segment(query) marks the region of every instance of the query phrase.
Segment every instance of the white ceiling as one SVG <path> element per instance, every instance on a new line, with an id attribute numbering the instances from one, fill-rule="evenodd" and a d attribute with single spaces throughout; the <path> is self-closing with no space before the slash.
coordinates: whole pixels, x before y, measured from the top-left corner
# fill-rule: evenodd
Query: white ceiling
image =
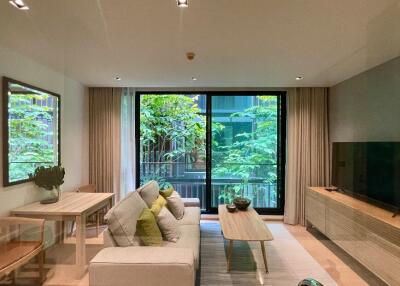
<path id="1" fill-rule="evenodd" d="M 16 10 L 5 0 L 0 0 L 0 44 L 32 58 L 90 86 L 180 87 L 271 87 L 310 86 L 330 86 L 370 68 L 400 55 L 400 1 L 396 0 L 189 0 L 189 8 L 178 8 L 175 0 L 24 0 L 31 8 L 28 12 Z M 188 50 L 198 54 L 193 62 L 186 61 L 185 54 Z M 294 81 L 297 75 L 305 76 L 303 81 Z M 118 74 L 123 80 L 118 82 L 114 79 Z M 198 77 L 198 81 L 191 81 L 192 76 Z"/>

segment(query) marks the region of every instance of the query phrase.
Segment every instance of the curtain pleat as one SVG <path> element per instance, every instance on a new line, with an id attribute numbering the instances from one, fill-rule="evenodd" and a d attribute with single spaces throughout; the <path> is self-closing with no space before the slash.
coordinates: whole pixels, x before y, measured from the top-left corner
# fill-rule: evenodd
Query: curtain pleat
<path id="1" fill-rule="evenodd" d="M 120 197 L 120 140 L 121 104 L 122 88 L 89 88 L 89 179 L 90 183 L 96 185 L 97 192 L 101 192 L 114 193 L 117 202 Z"/>
<path id="2" fill-rule="evenodd" d="M 121 120 L 121 151 L 123 155 L 121 158 L 121 186 L 120 191 L 121 195 L 121 199 L 131 192 L 135 190 L 135 149 L 136 151 L 135 140 L 135 90 L 132 88 L 124 88 L 123 91 L 122 101 Z"/>
<path id="3" fill-rule="evenodd" d="M 327 88 L 297 88 L 290 91 L 288 95 L 287 166 L 284 222 L 290 224 L 305 224 L 305 190 L 310 186 L 327 186 L 329 182 L 330 171 L 329 154 L 328 121 L 328 92 Z"/>

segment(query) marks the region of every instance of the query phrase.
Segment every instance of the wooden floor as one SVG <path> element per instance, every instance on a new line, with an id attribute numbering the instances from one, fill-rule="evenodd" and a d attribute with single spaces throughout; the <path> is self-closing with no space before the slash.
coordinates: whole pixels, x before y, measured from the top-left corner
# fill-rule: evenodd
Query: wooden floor
<path id="1" fill-rule="evenodd" d="M 306 231 L 304 227 L 285 225 L 285 227 L 300 243 L 310 254 L 329 274 L 336 282 L 338 285 L 365 286 L 369 285 L 378 286 L 383 286 L 388 285 L 383 282 L 359 263 L 317 230 L 313 229 Z"/>
<path id="2" fill-rule="evenodd" d="M 204 286 L 219 285 L 297 285 L 299 279 L 310 276 L 314 277 L 327 285 L 348 285 L 357 286 L 372 285 L 377 286 L 386 285 L 328 240 L 317 232 L 307 232 L 302 226 L 286 226 L 280 222 L 268 222 L 269 227 L 274 236 L 275 240 L 267 243 L 267 255 L 270 271 L 269 275 L 265 273 L 259 244 L 240 242 L 235 242 L 232 260 L 232 269 L 231 273 L 226 272 L 225 244 L 221 235 L 218 221 L 202 221 L 201 260 L 200 285 Z M 74 238 L 69 238 L 64 245 L 58 245 L 47 252 L 48 279 L 44 285 L 51 286 L 55 285 L 59 286 L 65 285 L 88 286 L 88 274 L 80 280 L 73 280 L 74 246 Z M 32 263 L 23 268 L 18 274 L 17 285 L 38 285 L 34 278 L 36 265 Z M 101 235 L 97 238 L 93 236 L 94 230 L 88 230 L 88 237 L 87 242 L 88 260 L 101 250 L 103 239 Z M 8 285 L 8 282 L 0 282 L 0 285 Z"/>

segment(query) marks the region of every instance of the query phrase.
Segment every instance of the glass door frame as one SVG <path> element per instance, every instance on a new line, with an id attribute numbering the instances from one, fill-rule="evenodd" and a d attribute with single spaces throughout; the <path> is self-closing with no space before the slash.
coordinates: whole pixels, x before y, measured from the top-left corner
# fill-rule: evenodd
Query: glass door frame
<path id="1" fill-rule="evenodd" d="M 218 213 L 218 209 L 211 206 L 212 184 L 211 176 L 212 164 L 212 96 L 245 96 L 266 95 L 277 96 L 278 100 L 278 130 L 277 134 L 278 138 L 277 150 L 278 154 L 277 167 L 277 186 L 278 208 L 255 208 L 259 214 L 272 215 L 283 215 L 284 211 L 285 197 L 285 180 L 286 158 L 286 112 L 287 108 L 286 101 L 286 91 L 266 91 L 262 90 L 258 91 L 208 91 L 195 90 L 191 91 L 137 91 L 135 95 L 135 152 L 136 188 L 140 187 L 140 101 L 141 95 L 150 94 L 176 94 L 187 95 L 200 94 L 206 96 L 206 176 L 205 180 L 206 186 L 206 210 L 201 213 L 214 214 Z"/>

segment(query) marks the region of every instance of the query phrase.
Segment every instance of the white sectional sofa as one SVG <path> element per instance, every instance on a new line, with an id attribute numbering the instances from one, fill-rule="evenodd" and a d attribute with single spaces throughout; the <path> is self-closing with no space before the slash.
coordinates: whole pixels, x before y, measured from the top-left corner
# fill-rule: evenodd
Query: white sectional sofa
<path id="1" fill-rule="evenodd" d="M 181 236 L 176 243 L 164 241 L 160 247 L 142 246 L 139 238 L 135 237 L 136 221 L 144 207 L 159 196 L 159 187 L 155 181 L 151 181 L 128 196 L 113 207 L 107 214 L 108 229 L 104 231 L 105 248 L 96 255 L 90 263 L 89 270 L 90 286 L 148 286 L 152 285 L 175 286 L 187 286 L 195 284 L 196 271 L 199 267 L 200 233 L 200 203 L 198 199 L 184 199 L 185 209 L 184 217 L 178 223 Z"/>

